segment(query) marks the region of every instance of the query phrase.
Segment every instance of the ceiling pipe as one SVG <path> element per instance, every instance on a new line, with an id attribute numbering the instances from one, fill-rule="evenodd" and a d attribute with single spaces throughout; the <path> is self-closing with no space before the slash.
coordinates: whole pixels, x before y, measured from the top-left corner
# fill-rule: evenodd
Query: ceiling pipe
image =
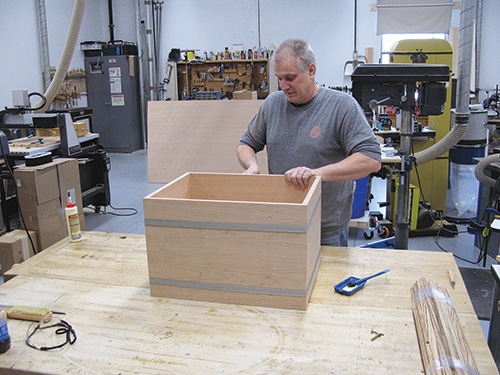
<path id="1" fill-rule="evenodd" d="M 48 40 L 47 21 L 46 17 L 46 13 L 45 0 L 36 0 L 36 4 L 37 12 L 39 23 L 40 47 L 41 51 L 41 62 L 43 75 L 44 87 L 45 91 L 49 86 L 51 81 L 50 70 L 50 62 Z"/>
<path id="2" fill-rule="evenodd" d="M 147 130 L 146 126 L 147 122 L 145 107 L 146 108 L 145 90 L 144 83 L 144 77 L 143 73 L 145 68 L 144 65 L 144 56 L 142 52 L 144 48 L 143 41 L 141 37 L 141 29 L 140 10 L 140 6 L 141 0 L 137 0 L 134 2 L 135 6 L 135 16 L 136 36 L 138 47 L 138 51 L 140 51 L 137 57 L 138 61 L 139 75 L 139 82 L 140 90 L 139 88 L 140 101 L 141 121 L 141 125 L 143 144 L 143 148 L 146 149 L 147 145 Z"/>
<path id="3" fill-rule="evenodd" d="M 113 43 L 115 39 L 114 36 L 114 28 L 115 26 L 113 20 L 113 9 L 112 0 L 108 0 L 108 8 L 109 26 L 108 24 L 110 37 L 110 42 Z"/>

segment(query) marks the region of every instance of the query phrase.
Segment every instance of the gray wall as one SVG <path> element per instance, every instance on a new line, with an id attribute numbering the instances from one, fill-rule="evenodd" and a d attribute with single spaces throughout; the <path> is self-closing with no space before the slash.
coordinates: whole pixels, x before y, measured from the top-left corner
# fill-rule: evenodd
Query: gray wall
<path id="1" fill-rule="evenodd" d="M 283 40 L 290 37 L 300 37 L 308 40 L 316 52 L 318 69 L 317 78 L 318 83 L 333 86 L 343 85 L 343 64 L 353 58 L 354 1 L 342 0 L 260 0 L 261 20 L 260 34 L 262 46 L 277 45 Z M 258 46 L 258 0 L 167 0 L 163 5 L 163 31 L 162 36 L 163 60 L 167 59 L 170 48 L 199 49 L 200 53 L 212 51 L 221 51 L 227 46 L 231 49 L 233 44 L 242 43 L 246 49 Z M 38 25 L 34 0 L 1 0 L 0 5 L 0 46 L 2 53 L 0 64 L 0 107 L 11 106 L 11 90 L 23 88 L 33 91 L 43 92 L 41 70 Z M 500 0 L 484 0 L 480 87 L 493 89 L 500 81 L 500 70 L 496 67 L 500 57 L 498 46 L 497 22 L 500 16 Z M 45 0 L 47 12 L 50 56 L 50 65 L 57 66 L 63 49 L 73 8 L 73 0 Z M 107 0 L 87 0 L 79 41 L 109 39 Z M 375 62 L 379 59 L 381 39 L 376 34 L 376 12 L 370 11 L 370 6 L 376 0 L 358 0 L 358 33 L 357 48 L 359 54 L 364 54 L 365 47 L 374 47 Z M 136 42 L 135 0 L 113 0 L 115 38 Z M 83 54 L 77 45 L 70 68 L 83 67 Z M 452 27 L 459 27 L 459 10 L 453 11 Z"/>

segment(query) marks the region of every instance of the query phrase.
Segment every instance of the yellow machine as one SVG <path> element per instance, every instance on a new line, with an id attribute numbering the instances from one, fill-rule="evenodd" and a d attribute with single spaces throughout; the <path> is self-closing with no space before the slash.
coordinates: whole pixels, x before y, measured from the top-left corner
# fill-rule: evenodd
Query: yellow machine
<path id="1" fill-rule="evenodd" d="M 446 40 L 440 39 L 409 39 L 396 42 L 391 49 L 390 58 L 390 63 L 446 64 L 452 69 L 452 49 L 450 44 Z M 445 215 L 448 179 L 448 152 L 438 158 L 427 163 L 417 166 L 420 179 L 421 195 L 420 199 L 422 200 L 422 194 L 426 201 L 430 203 L 433 210 L 442 210 Z M 434 139 L 413 140 L 414 153 L 426 149 L 441 140 L 450 130 L 451 103 L 452 92 L 451 85 L 451 74 L 450 76 L 450 83 L 448 87 L 444 113 L 438 116 L 428 116 L 428 126 L 437 133 Z M 411 171 L 411 184 L 419 186 L 415 170 Z"/>

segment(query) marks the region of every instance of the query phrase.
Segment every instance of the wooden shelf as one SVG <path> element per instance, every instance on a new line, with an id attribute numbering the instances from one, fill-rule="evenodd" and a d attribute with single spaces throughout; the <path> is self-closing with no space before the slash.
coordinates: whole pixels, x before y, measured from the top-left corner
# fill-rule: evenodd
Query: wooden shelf
<path id="1" fill-rule="evenodd" d="M 261 63 L 265 62 L 265 63 L 269 62 L 269 59 L 230 59 L 228 60 L 212 60 L 200 61 L 196 60 L 192 61 L 178 61 L 177 64 L 208 64 L 218 64 L 237 63 L 241 62 L 243 63 L 247 63 L 256 62 Z"/>
<path id="2" fill-rule="evenodd" d="M 178 95 L 178 100 L 194 99 L 197 91 L 220 91 L 222 98 L 231 98 L 234 91 L 243 90 L 257 91 L 257 99 L 264 99 L 271 92 L 271 88 L 278 85 L 270 81 L 274 76 L 274 70 L 269 59 L 254 59 L 250 60 L 222 60 L 200 61 L 181 61 L 177 62 Z M 233 83 L 233 85 L 224 84 L 229 81 Z"/>

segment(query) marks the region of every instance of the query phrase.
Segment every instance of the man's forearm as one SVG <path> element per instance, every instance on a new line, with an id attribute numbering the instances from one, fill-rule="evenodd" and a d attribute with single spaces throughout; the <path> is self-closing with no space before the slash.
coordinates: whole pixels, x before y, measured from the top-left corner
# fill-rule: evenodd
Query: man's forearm
<path id="1" fill-rule="evenodd" d="M 240 164 L 245 170 L 245 172 L 252 173 L 260 173 L 259 168 L 257 163 L 256 154 L 254 150 L 250 147 L 246 145 L 238 145 L 237 150 L 237 156 Z"/>
<path id="2" fill-rule="evenodd" d="M 364 177 L 369 174 L 378 171 L 382 164 L 377 160 L 360 153 L 356 153 L 337 163 L 328 165 L 314 170 L 315 172 L 319 172 L 323 181 L 334 181 L 355 180 Z"/>

